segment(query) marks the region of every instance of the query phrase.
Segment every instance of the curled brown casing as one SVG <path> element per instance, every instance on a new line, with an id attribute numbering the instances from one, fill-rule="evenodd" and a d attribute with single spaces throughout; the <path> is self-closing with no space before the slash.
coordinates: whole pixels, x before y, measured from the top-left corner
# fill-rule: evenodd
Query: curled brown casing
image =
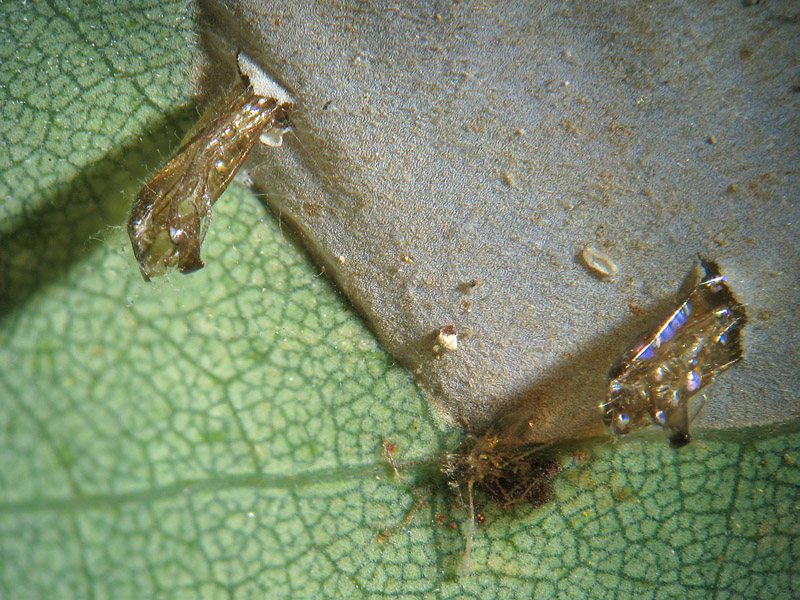
<path id="1" fill-rule="evenodd" d="M 142 275 L 146 281 L 176 265 L 182 273 L 189 273 L 204 267 L 199 251 L 211 218 L 211 207 L 227 186 L 260 136 L 274 128 L 287 128 L 290 104 L 256 94 L 247 76 L 243 74 L 222 98 L 208 109 L 168 161 L 143 187 L 133 204 L 128 223 L 128 231 Z"/>

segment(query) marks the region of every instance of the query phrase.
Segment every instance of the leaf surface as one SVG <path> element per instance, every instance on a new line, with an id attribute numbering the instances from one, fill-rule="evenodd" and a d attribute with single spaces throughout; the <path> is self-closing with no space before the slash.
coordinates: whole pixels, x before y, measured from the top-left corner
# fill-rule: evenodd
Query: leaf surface
<path id="1" fill-rule="evenodd" d="M 208 267 L 190 277 L 175 275 L 148 286 L 141 280 L 121 225 L 127 205 L 148 172 L 176 143 L 194 111 L 187 93 L 194 21 L 188 4 L 140 1 L 79 7 L 46 0 L 1 6 L 0 131 L 0 441 L 0 598 L 63 598 L 403 598 L 789 598 L 800 593 L 800 469 L 800 435 L 795 431 L 699 441 L 677 454 L 658 439 L 602 444 L 565 460 L 552 503 L 536 510 L 522 505 L 507 513 L 483 504 L 487 520 L 477 533 L 472 575 L 453 579 L 463 547 L 464 513 L 431 467 L 409 466 L 403 472 L 431 497 L 404 527 L 382 544 L 377 533 L 402 519 L 416 498 L 406 485 L 392 477 L 380 454 L 382 438 L 393 440 L 399 462 L 438 456 L 457 445 L 458 436 L 439 427 L 408 376 L 378 345 L 346 303 L 254 195 L 234 184 L 219 202 L 204 251 Z"/>

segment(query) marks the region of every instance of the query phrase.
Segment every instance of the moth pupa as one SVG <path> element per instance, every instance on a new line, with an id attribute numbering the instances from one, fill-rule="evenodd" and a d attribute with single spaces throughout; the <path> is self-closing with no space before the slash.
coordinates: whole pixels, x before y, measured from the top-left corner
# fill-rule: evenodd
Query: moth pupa
<path id="1" fill-rule="evenodd" d="M 128 231 L 143 278 L 147 281 L 175 266 L 183 273 L 190 273 L 203 267 L 204 263 L 200 256 L 200 249 L 212 216 L 212 207 L 241 166 L 252 147 L 260 140 L 270 146 L 280 145 L 282 135 L 290 126 L 289 114 L 294 102 L 288 92 L 270 78 L 248 57 L 240 52 L 237 57 L 240 77 L 222 97 L 205 111 L 196 125 L 184 138 L 179 148 L 144 186 L 133 203 L 128 222 Z"/>
<path id="2" fill-rule="evenodd" d="M 607 400 L 603 405 L 604 421 L 618 435 L 655 423 L 665 430 L 672 446 L 678 448 L 690 442 L 689 423 L 689 399 L 713 381 L 716 375 L 743 357 L 741 331 L 747 320 L 745 307 L 736 300 L 717 264 L 700 258 L 705 274 L 697 285 L 679 305 L 651 332 L 644 336 L 630 348 L 611 372 Z"/>

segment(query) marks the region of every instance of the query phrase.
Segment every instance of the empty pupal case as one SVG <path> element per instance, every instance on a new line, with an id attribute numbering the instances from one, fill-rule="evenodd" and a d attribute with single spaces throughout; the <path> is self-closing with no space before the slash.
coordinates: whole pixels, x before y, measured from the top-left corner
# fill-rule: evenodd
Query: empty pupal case
<path id="1" fill-rule="evenodd" d="M 717 264 L 700 258 L 705 275 L 688 296 L 651 331 L 635 343 L 611 371 L 607 401 L 602 405 L 605 423 L 618 435 L 655 423 L 665 429 L 672 446 L 677 448 L 686 445 L 692 439 L 689 430 L 689 399 L 713 381 L 717 375 L 742 357 L 741 330 L 747 320 L 745 307 L 736 300 Z"/>
<path id="2" fill-rule="evenodd" d="M 128 231 L 141 273 L 146 281 L 174 266 L 184 273 L 196 271 L 204 266 L 200 250 L 212 216 L 212 206 L 230 182 L 254 145 L 260 141 L 270 146 L 280 146 L 283 134 L 290 126 L 289 114 L 294 102 L 288 92 L 267 75 L 248 57 L 240 52 L 237 57 L 239 76 L 223 96 L 206 110 L 192 130 L 186 135 L 178 149 L 161 168 L 143 187 L 133 203 L 128 223 Z"/>

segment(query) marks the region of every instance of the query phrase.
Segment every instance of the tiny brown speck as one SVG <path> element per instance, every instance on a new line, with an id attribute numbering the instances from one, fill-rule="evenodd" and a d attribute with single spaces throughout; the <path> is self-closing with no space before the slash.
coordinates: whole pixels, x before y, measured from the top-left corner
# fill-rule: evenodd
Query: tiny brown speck
<path id="1" fill-rule="evenodd" d="M 645 311 L 642 307 L 633 303 L 629 303 L 628 308 L 629 311 L 632 315 L 637 316 L 641 316 Z"/>

